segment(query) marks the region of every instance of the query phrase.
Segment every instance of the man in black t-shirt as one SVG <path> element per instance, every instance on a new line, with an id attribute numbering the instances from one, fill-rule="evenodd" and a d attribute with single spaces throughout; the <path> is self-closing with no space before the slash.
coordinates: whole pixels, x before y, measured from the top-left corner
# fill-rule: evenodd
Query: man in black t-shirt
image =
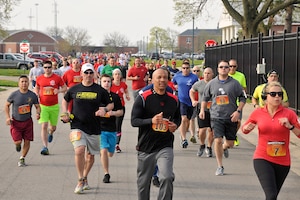
<path id="1" fill-rule="evenodd" d="M 105 115 L 108 112 L 113 109 L 113 103 L 110 99 L 108 92 L 100 86 L 94 83 L 94 68 L 92 64 L 86 62 L 81 69 L 81 74 L 83 78 L 82 83 L 76 85 L 70 88 L 65 95 L 62 104 L 62 109 L 63 113 L 61 119 L 64 123 L 70 121 L 71 127 L 70 140 L 74 146 L 75 154 L 75 163 L 78 175 L 78 183 L 74 191 L 75 193 L 79 194 L 86 190 L 91 189 L 88 185 L 87 178 L 88 174 L 94 163 L 94 155 L 99 153 L 100 150 L 99 137 L 101 129 L 100 123 L 101 119 L 100 117 Z M 72 109 L 72 113 L 67 113 L 68 103 L 72 100 L 73 102 Z M 87 153 L 85 153 L 85 149 L 87 149 Z"/>

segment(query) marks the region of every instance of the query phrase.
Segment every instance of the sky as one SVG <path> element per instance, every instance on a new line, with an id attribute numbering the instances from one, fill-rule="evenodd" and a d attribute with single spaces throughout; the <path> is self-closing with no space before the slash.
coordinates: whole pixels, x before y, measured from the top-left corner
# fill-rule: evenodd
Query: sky
<path id="1" fill-rule="evenodd" d="M 177 31 L 181 33 L 188 29 L 192 29 L 193 25 L 192 21 L 181 26 L 174 25 L 174 17 L 176 13 L 174 10 L 174 4 L 173 0 L 112 0 L 87 0 L 83 1 L 75 0 L 21 0 L 20 4 L 15 8 L 11 14 L 12 17 L 6 28 L 10 30 L 29 29 L 45 32 L 48 27 L 54 27 L 57 21 L 57 27 L 63 29 L 67 26 L 73 26 L 82 28 L 87 30 L 89 36 L 91 37 L 90 42 L 91 45 L 103 45 L 104 36 L 114 32 L 118 32 L 126 37 L 130 41 L 130 45 L 136 45 L 138 41 L 146 41 L 152 27 L 156 26 L 165 29 L 169 28 Z M 222 11 L 221 6 L 212 5 L 214 6 L 208 6 L 206 13 L 199 19 L 195 19 L 194 27 L 200 29 L 216 29 Z M 57 6 L 55 13 L 55 1 Z"/>

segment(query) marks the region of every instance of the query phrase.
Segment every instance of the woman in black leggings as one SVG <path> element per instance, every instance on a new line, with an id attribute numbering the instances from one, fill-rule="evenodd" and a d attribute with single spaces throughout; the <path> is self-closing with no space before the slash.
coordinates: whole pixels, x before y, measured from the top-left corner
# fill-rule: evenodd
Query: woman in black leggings
<path id="1" fill-rule="evenodd" d="M 266 196 L 266 200 L 276 200 L 282 186 L 289 172 L 291 163 L 289 147 L 290 137 L 290 130 L 298 137 L 300 137 L 300 127 L 298 122 L 298 118 L 294 111 L 291 110 L 282 106 L 283 90 L 279 82 L 271 82 L 262 87 L 261 95 L 266 104 L 264 108 L 259 108 L 252 112 L 249 118 L 242 127 L 243 133 L 247 134 L 254 129 L 256 125 L 258 128 L 258 143 L 253 158 L 253 162 L 255 171 Z"/>

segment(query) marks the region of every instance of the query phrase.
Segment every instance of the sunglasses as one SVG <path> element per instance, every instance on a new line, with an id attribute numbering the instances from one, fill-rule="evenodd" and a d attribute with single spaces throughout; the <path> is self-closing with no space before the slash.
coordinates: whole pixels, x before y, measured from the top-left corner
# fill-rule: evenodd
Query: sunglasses
<path id="1" fill-rule="evenodd" d="M 228 66 L 219 66 L 220 69 L 224 69 L 222 68 L 228 69 L 230 67 Z"/>
<path id="2" fill-rule="evenodd" d="M 236 68 L 238 66 L 235 65 L 231 65 L 228 67 L 232 68 Z"/>
<path id="3" fill-rule="evenodd" d="M 266 93 L 268 94 L 272 97 L 276 97 L 277 94 L 279 96 L 277 97 L 282 97 L 283 96 L 283 92 L 270 92 Z"/>
<path id="4" fill-rule="evenodd" d="M 188 67 L 182 67 L 182 69 L 191 69 Z"/>
<path id="5" fill-rule="evenodd" d="M 94 74 L 94 72 L 92 71 L 85 71 L 84 74 Z"/>
<path id="6" fill-rule="evenodd" d="M 53 67 L 49 66 L 48 67 L 44 67 L 44 69 L 51 69 Z"/>
<path id="7" fill-rule="evenodd" d="M 200 70 L 193 70 L 193 72 L 200 72 Z"/>

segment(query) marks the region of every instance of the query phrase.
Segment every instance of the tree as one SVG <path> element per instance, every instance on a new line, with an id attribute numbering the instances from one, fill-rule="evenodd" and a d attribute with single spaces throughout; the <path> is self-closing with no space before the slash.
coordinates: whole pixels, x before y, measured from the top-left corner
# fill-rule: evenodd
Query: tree
<path id="1" fill-rule="evenodd" d="M 103 41 L 104 45 L 112 47 L 118 47 L 127 46 L 129 45 L 129 41 L 127 37 L 123 35 L 118 32 L 112 32 L 114 33 L 105 34 L 104 39 Z"/>
<path id="2" fill-rule="evenodd" d="M 165 29 L 158 27 L 152 27 L 150 30 L 150 36 L 148 48 L 151 49 L 157 49 L 160 54 L 163 50 L 167 50 L 171 51 L 175 49 L 177 40 L 178 32 L 169 28 Z"/>
<path id="3" fill-rule="evenodd" d="M 5 30 L 4 31 L 5 24 L 9 21 L 11 17 L 10 15 L 12 11 L 14 6 L 16 6 L 19 2 L 21 0 L 0 0 L 0 36 L 4 37 L 7 34 Z"/>
<path id="4" fill-rule="evenodd" d="M 57 33 L 57 36 L 61 36 L 61 38 L 64 34 L 64 30 L 60 28 L 57 28 L 53 26 L 54 27 L 49 27 L 46 29 L 46 33 L 51 36 L 56 36 Z"/>
<path id="5" fill-rule="evenodd" d="M 242 35 L 247 38 L 253 36 L 257 36 L 259 31 L 264 30 L 264 33 L 269 26 L 269 24 L 264 24 L 264 20 L 270 17 L 274 17 L 276 14 L 290 6 L 300 3 L 300 0 L 221 0 L 229 15 L 239 23 L 242 28 Z M 175 3 L 175 9 L 178 13 L 177 17 L 175 18 L 175 22 L 179 25 L 183 24 L 188 17 L 190 22 L 193 16 L 197 17 L 203 10 L 208 1 L 209 0 L 173 0 Z M 183 15 L 187 15 L 181 18 L 179 17 Z M 187 11 L 190 9 L 190 12 Z"/>
<path id="6" fill-rule="evenodd" d="M 81 47 L 84 46 L 88 46 L 89 44 L 90 37 L 88 34 L 86 29 L 83 29 L 71 26 L 67 26 L 65 29 L 63 37 L 70 45 L 72 49 L 73 50 L 77 52 L 81 51 Z"/>

